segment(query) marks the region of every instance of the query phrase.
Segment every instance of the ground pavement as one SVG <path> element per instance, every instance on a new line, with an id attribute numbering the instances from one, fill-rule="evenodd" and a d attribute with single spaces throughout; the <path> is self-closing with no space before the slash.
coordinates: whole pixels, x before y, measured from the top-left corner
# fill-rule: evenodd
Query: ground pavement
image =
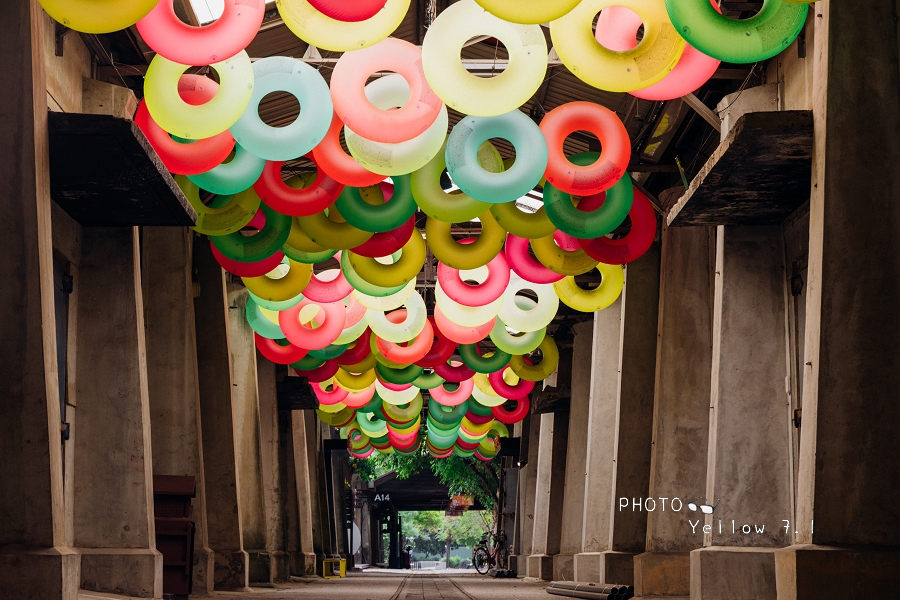
<path id="1" fill-rule="evenodd" d="M 386 573 L 350 574 L 346 579 L 319 579 L 282 585 L 268 589 L 255 589 L 251 592 L 218 592 L 213 597 L 225 600 L 460 600 L 546 600 L 551 597 L 545 592 L 546 583 L 525 582 L 521 579 L 494 579 L 486 576 L 468 575 L 413 574 L 409 575 Z"/>

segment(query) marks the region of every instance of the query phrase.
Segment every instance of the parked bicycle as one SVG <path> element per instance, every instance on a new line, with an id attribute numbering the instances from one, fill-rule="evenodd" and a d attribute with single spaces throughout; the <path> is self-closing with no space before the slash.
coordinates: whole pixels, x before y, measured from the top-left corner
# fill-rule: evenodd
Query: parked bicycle
<path id="1" fill-rule="evenodd" d="M 480 574 L 485 574 L 492 568 L 499 570 L 505 570 L 507 566 L 508 551 L 505 532 L 500 529 L 499 534 L 495 534 L 489 531 L 485 533 L 479 542 L 473 550 L 473 564 L 476 570 Z M 493 544 L 489 543 L 491 538 L 493 538 Z"/>

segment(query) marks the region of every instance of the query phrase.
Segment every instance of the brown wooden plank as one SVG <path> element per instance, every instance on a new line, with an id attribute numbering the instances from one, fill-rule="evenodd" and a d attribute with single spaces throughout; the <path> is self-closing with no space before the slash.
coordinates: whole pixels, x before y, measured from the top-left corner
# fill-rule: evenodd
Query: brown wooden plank
<path id="1" fill-rule="evenodd" d="M 670 226 L 757 224 L 779 223 L 807 200 L 810 194 L 813 121 L 811 111 L 750 112 L 739 119 L 687 190 L 668 212 L 667 220 Z"/>

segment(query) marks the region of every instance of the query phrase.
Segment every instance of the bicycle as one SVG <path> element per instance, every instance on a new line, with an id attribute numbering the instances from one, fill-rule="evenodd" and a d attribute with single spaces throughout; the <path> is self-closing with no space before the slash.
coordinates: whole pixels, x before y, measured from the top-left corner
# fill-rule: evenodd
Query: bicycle
<path id="1" fill-rule="evenodd" d="M 507 559 L 506 537 L 504 531 L 500 530 L 499 534 L 494 534 L 490 531 L 485 533 L 479 542 L 473 550 L 473 564 L 476 570 L 480 574 L 485 574 L 492 568 L 504 569 L 506 567 Z M 489 540 L 492 536 L 494 540 L 493 544 L 489 547 Z"/>

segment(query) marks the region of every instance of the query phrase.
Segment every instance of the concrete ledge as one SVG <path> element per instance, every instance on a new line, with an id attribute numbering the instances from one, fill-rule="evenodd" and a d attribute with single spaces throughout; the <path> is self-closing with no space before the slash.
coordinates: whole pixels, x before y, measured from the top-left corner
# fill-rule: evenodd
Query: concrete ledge
<path id="1" fill-rule="evenodd" d="M 878 549 L 828 547 L 815 545 L 797 545 L 775 551 L 775 566 L 778 600 L 818 600 L 832 596 L 839 590 L 852 590 L 852 596 L 860 598 L 896 598 L 900 587 L 900 548 Z"/>
<path id="2" fill-rule="evenodd" d="M 315 553 L 291 552 L 288 557 L 289 561 L 290 575 L 297 577 L 317 577 L 317 558 Z"/>
<path id="3" fill-rule="evenodd" d="M 565 554 L 553 555 L 553 574 L 552 579 L 555 581 L 575 581 L 574 570 L 574 555 Z"/>
<path id="4" fill-rule="evenodd" d="M 553 579 L 553 556 L 549 555 L 532 555 L 528 557 L 527 566 L 527 577 L 536 579 L 549 581 Z"/>
<path id="5" fill-rule="evenodd" d="M 217 550 L 214 557 L 214 590 L 249 590 L 248 583 L 249 557 L 248 553 L 242 550 Z"/>
<path id="6" fill-rule="evenodd" d="M 163 559 L 162 554 L 155 549 L 89 548 L 80 548 L 81 564 L 80 588 L 89 592 L 102 592 L 142 598 L 160 598 L 162 594 L 162 581 Z"/>
<path id="7" fill-rule="evenodd" d="M 77 597 L 77 600 L 144 600 L 132 597 L 98 592 L 88 592 L 80 591 Z"/>
<path id="8" fill-rule="evenodd" d="M 4 547 L 0 553 L 0 598 L 22 600 L 52 600 L 75 597 L 79 586 L 80 556 L 70 548 L 61 547 L 41 550 L 24 550 L 20 552 Z"/>
<path id="9" fill-rule="evenodd" d="M 690 555 L 691 596 L 692 600 L 716 600 L 722 598 L 733 600 L 777 600 L 775 580 L 775 548 L 735 547 L 726 547 L 708 547 L 692 551 Z"/>
<path id="10" fill-rule="evenodd" d="M 650 598 L 656 596 L 690 596 L 690 553 L 656 553 L 648 552 L 634 556 L 634 581 L 636 593 L 636 597 Z"/>
<path id="11" fill-rule="evenodd" d="M 574 581 L 625 584 L 634 585 L 634 553 L 610 551 L 583 553 L 574 555 Z"/>

